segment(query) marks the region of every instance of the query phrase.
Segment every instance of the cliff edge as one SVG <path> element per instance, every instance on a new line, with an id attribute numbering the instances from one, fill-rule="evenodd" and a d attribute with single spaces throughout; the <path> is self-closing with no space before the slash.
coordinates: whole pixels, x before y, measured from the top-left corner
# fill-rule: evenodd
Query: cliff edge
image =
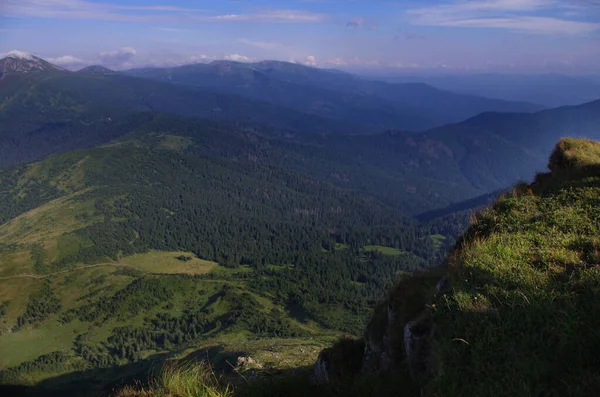
<path id="1" fill-rule="evenodd" d="M 407 383 L 403 395 L 416 387 L 424 396 L 583 396 L 600 395 L 600 142 L 567 138 L 557 144 L 549 162 L 550 173 L 539 174 L 532 184 L 518 184 L 511 193 L 500 197 L 491 207 L 474 217 L 472 224 L 447 257 L 443 267 L 400 280 L 384 302 L 378 306 L 362 340 L 345 339 L 320 354 L 314 368 L 314 377 L 319 382 L 330 382 L 361 374 L 384 374 L 405 379 Z"/>

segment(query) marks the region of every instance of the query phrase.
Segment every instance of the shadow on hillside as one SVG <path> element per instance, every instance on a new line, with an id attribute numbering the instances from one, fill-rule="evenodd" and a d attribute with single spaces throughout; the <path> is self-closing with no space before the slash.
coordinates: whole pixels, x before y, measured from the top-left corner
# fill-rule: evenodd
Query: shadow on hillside
<path id="1" fill-rule="evenodd" d="M 445 351 L 445 366 L 454 369 L 454 377 L 448 387 L 455 387 L 460 395 L 481 395 L 481 379 L 486 379 L 486 390 L 495 390 L 504 395 L 534 395 L 530 390 L 539 390 L 537 395 L 552 396 L 600 396 L 600 344 L 597 339 L 600 326 L 597 303 L 600 299 L 600 290 L 593 272 L 582 279 L 578 277 L 586 270 L 586 266 L 575 267 L 565 263 L 563 273 L 553 273 L 545 285 L 508 273 L 486 269 L 470 267 L 465 272 L 455 274 L 453 286 L 455 291 L 477 293 L 487 298 L 478 305 L 475 301 L 461 310 L 453 310 L 450 315 L 437 315 L 436 320 L 437 337 L 441 344 L 437 347 Z M 477 377 L 465 376 L 472 373 L 473 368 L 478 368 Z M 494 286 L 485 290 L 483 285 Z"/>
<path id="2" fill-rule="evenodd" d="M 169 359 L 174 357 L 170 354 L 156 354 L 135 363 L 114 367 L 72 372 L 46 379 L 34 386 L 13 385 L 9 384 L 0 385 L 0 396 L 33 397 L 41 396 L 58 397 L 68 396 L 79 397 L 99 397 L 110 396 L 112 391 L 121 387 L 138 382 L 145 383 L 151 375 L 156 374 Z M 222 346 L 213 346 L 190 353 L 180 361 L 200 361 L 204 360 L 210 362 L 217 373 L 232 373 L 238 357 L 248 355 L 243 352 L 224 352 Z"/>
<path id="3" fill-rule="evenodd" d="M 122 386 L 136 381 L 145 382 L 149 375 L 160 369 L 170 355 L 166 354 L 157 354 L 139 362 L 121 366 L 73 372 L 46 379 L 34 386 L 8 385 L 0 385 L 0 396 L 22 396 L 26 397 L 33 396 L 55 397 L 71 396 L 76 397 L 109 396 L 113 390 Z"/>
<path id="4" fill-rule="evenodd" d="M 257 379 L 250 379 L 238 387 L 234 392 L 234 397 L 361 397 L 367 396 L 388 397 L 415 397 L 421 395 L 419 387 L 399 374 L 393 373 L 386 375 L 366 374 L 345 378 L 325 384 L 315 384 L 312 379 L 313 371 L 313 366 L 305 366 L 282 371 L 275 374 Z"/>
<path id="5" fill-rule="evenodd" d="M 317 385 L 312 382 L 312 366 L 297 367 L 284 370 L 272 370 L 268 368 L 261 370 L 247 370 L 240 374 L 233 369 L 238 356 L 246 356 L 241 352 L 224 352 L 220 345 L 192 352 L 182 360 L 209 360 L 215 369 L 215 373 L 224 375 L 224 381 L 234 386 L 234 397 L 269 397 L 342 396 L 346 397 L 375 395 L 380 396 L 415 396 L 414 391 L 405 384 L 399 384 L 399 377 L 364 376 L 324 385 Z M 173 356 L 166 354 L 157 354 L 137 363 L 115 367 L 73 372 L 46 379 L 35 386 L 9 385 L 0 385 L 0 396 L 21 397 L 61 397 L 65 396 L 84 397 L 108 397 L 125 386 L 138 383 L 145 384 L 151 375 L 156 373 Z"/>
<path id="6" fill-rule="evenodd" d="M 224 351 L 222 346 L 211 346 L 191 353 L 185 356 L 181 361 L 204 361 L 208 362 L 216 373 L 228 373 L 232 372 L 237 362 L 237 357 L 244 357 L 249 354 L 241 351 Z"/>

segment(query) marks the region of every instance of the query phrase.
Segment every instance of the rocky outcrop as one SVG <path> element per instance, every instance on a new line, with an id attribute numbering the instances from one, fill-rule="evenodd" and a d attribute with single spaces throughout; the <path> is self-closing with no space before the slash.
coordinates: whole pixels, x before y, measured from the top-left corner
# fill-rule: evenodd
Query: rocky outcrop
<path id="1" fill-rule="evenodd" d="M 326 359 L 323 350 L 319 355 L 315 364 L 314 369 L 314 381 L 317 383 L 325 383 L 329 382 L 328 363 Z"/>
<path id="2" fill-rule="evenodd" d="M 339 342 L 332 347 L 321 352 L 314 367 L 314 378 L 316 382 L 326 383 L 343 374 L 354 375 L 361 373 L 397 373 L 401 371 L 408 371 L 413 379 L 420 380 L 431 376 L 436 372 L 435 356 L 433 346 L 433 337 L 435 330 L 434 319 L 426 305 L 450 289 L 450 282 L 445 276 L 440 278 L 443 270 L 436 269 L 400 281 L 390 294 L 387 300 L 378 306 L 361 340 L 350 342 L 346 339 Z M 363 345 L 362 353 L 357 355 L 356 347 Z M 353 343 L 354 349 L 348 348 Z"/>
<path id="3" fill-rule="evenodd" d="M 317 383 L 326 383 L 334 379 L 339 379 L 355 375 L 361 371 L 361 367 L 365 350 L 365 344 L 363 340 L 355 340 L 348 338 L 342 338 L 333 347 L 323 350 L 319 355 L 313 369 L 313 380 Z"/>
<path id="4" fill-rule="evenodd" d="M 433 336 L 435 325 L 430 316 L 427 315 L 422 318 L 407 323 L 404 328 L 404 351 L 408 368 L 413 379 L 418 379 L 429 376 L 434 374 L 435 370 L 435 358 L 433 350 Z"/>

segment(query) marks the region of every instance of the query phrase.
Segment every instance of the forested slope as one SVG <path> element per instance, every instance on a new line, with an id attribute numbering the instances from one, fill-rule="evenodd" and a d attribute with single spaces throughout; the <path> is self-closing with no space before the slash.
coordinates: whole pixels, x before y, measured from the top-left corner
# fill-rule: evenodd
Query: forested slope
<path id="1" fill-rule="evenodd" d="M 300 145 L 274 141 L 248 130 L 228 129 L 226 125 L 154 114 L 133 131 L 103 146 L 51 156 L 40 162 L 6 168 L 0 171 L 2 205 L 0 213 L 0 300 L 3 306 L 0 341 L 3 383 L 24 383 L 26 374 L 34 382 L 62 372 L 79 370 L 94 371 L 133 364 L 137 369 L 155 354 L 179 354 L 218 342 L 227 344 L 271 338 L 294 338 L 314 338 L 319 348 L 340 332 L 359 333 L 371 308 L 392 284 L 397 275 L 431 266 L 439 261 L 465 220 L 465 213 L 420 223 L 363 189 L 334 184 L 309 174 L 311 159 L 317 159 L 330 167 L 344 166 L 356 173 L 359 167 L 329 160 Z"/>

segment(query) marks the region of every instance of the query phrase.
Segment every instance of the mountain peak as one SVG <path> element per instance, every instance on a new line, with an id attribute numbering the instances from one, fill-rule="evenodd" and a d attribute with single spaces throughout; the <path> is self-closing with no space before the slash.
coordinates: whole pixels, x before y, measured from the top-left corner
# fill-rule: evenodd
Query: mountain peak
<path id="1" fill-rule="evenodd" d="M 78 73 L 99 74 L 113 74 L 116 72 L 115 71 L 99 65 L 92 65 L 83 68 L 77 71 Z"/>
<path id="2" fill-rule="evenodd" d="M 11 58 L 23 59 L 28 60 L 33 60 L 34 58 L 30 53 L 16 50 L 11 50 L 13 51 L 9 51 L 6 55 L 6 57 Z"/>
<path id="3" fill-rule="evenodd" d="M 27 52 L 13 50 L 4 54 L 0 54 L 0 77 L 6 74 L 16 74 L 55 70 L 64 71 L 65 69 L 51 63 L 33 55 Z"/>

